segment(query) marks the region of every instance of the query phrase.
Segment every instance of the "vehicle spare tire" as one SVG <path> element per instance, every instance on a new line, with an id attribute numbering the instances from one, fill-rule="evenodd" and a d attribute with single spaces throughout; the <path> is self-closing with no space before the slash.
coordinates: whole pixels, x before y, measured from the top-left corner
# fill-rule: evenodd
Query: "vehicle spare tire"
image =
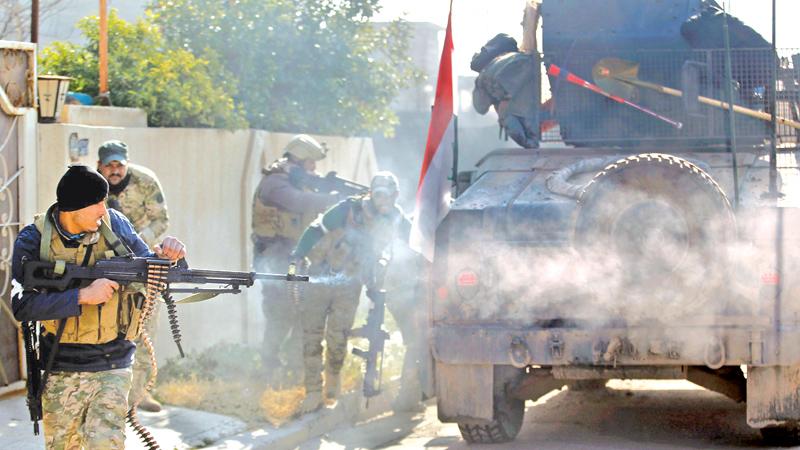
<path id="1" fill-rule="evenodd" d="M 615 318 L 640 319 L 661 319 L 702 313 L 717 313 L 722 305 L 709 299 L 724 297 L 721 293 L 726 283 L 726 253 L 735 236 L 735 218 L 728 198 L 715 180 L 695 164 L 673 155 L 651 153 L 627 157 L 610 164 L 595 176 L 580 195 L 575 230 L 575 242 L 590 273 L 597 306 L 612 311 Z"/>

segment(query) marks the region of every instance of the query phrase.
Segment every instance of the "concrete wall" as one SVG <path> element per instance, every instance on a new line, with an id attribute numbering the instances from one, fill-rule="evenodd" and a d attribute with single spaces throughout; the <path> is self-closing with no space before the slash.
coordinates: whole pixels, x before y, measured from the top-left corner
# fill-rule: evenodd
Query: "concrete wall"
<path id="1" fill-rule="evenodd" d="M 291 135 L 252 130 L 230 131 L 207 129 L 133 128 L 102 127 L 68 124 L 41 124 L 38 159 L 38 209 L 43 210 L 54 201 L 57 182 L 70 162 L 69 147 L 70 134 L 77 133 L 78 139 L 89 139 L 89 156 L 79 157 L 78 162 L 95 166 L 97 157 L 96 148 L 107 139 L 121 139 L 129 144 L 131 162 L 146 166 L 155 171 L 162 183 L 170 214 L 169 234 L 179 238 L 187 245 L 189 266 L 200 268 L 250 271 L 251 251 L 249 239 L 252 195 L 259 179 L 261 166 L 277 158 Z M 240 295 L 221 296 L 203 303 L 179 307 L 184 350 L 199 350 L 222 340 L 255 343 L 260 342 L 263 331 L 260 290 L 257 286 Z M 329 156 L 318 165 L 320 172 L 335 170 L 343 177 L 366 184 L 377 168 L 371 139 L 316 136 L 330 148 Z M 171 341 L 165 307 L 159 320 L 158 351 L 160 359 L 176 355 L 177 351 Z"/>
<path id="2" fill-rule="evenodd" d="M 31 108 L 27 110 L 25 115 L 20 117 L 18 124 L 18 164 L 22 170 L 18 179 L 19 187 L 19 217 L 22 224 L 27 224 L 38 211 L 38 160 L 37 156 L 38 140 L 38 115 L 36 110 Z"/>
<path id="3" fill-rule="evenodd" d="M 62 123 L 67 123 L 98 126 L 133 127 L 147 127 L 147 114 L 143 109 L 137 108 L 132 108 L 114 107 L 112 111 L 108 107 L 102 106 L 70 105 L 64 105 L 59 120 Z"/>

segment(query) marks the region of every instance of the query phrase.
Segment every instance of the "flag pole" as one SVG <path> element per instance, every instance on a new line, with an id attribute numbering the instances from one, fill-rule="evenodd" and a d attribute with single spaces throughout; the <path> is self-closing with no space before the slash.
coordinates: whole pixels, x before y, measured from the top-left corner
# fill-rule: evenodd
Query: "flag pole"
<path id="1" fill-rule="evenodd" d="M 458 176 L 459 142 L 458 125 L 458 115 L 454 115 L 453 121 L 453 130 L 454 134 L 453 149 L 452 174 L 452 192 L 454 193 L 453 198 L 458 197 L 459 193 Z"/>

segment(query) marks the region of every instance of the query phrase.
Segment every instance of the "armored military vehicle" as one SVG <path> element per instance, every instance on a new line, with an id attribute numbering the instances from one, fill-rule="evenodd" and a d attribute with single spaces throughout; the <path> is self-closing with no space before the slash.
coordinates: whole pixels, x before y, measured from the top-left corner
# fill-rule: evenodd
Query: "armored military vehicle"
<path id="1" fill-rule="evenodd" d="M 561 387 L 602 385 L 608 379 L 684 379 L 747 404 L 747 423 L 772 440 L 790 444 L 800 442 L 800 235 L 800 192 L 798 188 L 798 57 L 788 58 L 736 18 L 725 18 L 712 0 L 614 0 L 597 9 L 595 0 L 542 1 L 543 53 L 531 55 L 549 76 L 553 107 L 524 119 L 536 122 L 536 148 L 501 149 L 487 153 L 472 172 L 459 174 L 459 194 L 437 232 L 432 295 L 432 345 L 440 420 L 458 423 L 465 441 L 490 444 L 515 439 L 523 421 L 524 402 Z M 484 98 L 500 108 L 515 92 L 487 93 Z M 731 37 L 725 50 L 724 28 Z M 559 125 L 544 131 L 550 119 Z"/>

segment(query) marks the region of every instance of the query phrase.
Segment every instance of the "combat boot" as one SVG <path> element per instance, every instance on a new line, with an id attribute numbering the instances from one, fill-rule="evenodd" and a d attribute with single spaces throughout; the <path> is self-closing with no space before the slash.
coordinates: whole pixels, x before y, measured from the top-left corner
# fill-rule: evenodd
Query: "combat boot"
<path id="1" fill-rule="evenodd" d="M 156 400 L 152 396 L 149 392 L 145 392 L 141 400 L 138 405 L 138 409 L 149 412 L 160 412 L 163 406 Z"/>
<path id="2" fill-rule="evenodd" d="M 340 374 L 331 372 L 326 370 L 325 375 L 325 402 L 327 406 L 335 406 L 338 397 L 340 393 Z"/>
<path id="3" fill-rule="evenodd" d="M 318 410 L 322 407 L 322 396 L 321 392 L 317 391 L 313 391 L 306 394 L 306 396 L 301 404 L 300 409 L 300 414 L 308 414 L 314 412 Z"/>

